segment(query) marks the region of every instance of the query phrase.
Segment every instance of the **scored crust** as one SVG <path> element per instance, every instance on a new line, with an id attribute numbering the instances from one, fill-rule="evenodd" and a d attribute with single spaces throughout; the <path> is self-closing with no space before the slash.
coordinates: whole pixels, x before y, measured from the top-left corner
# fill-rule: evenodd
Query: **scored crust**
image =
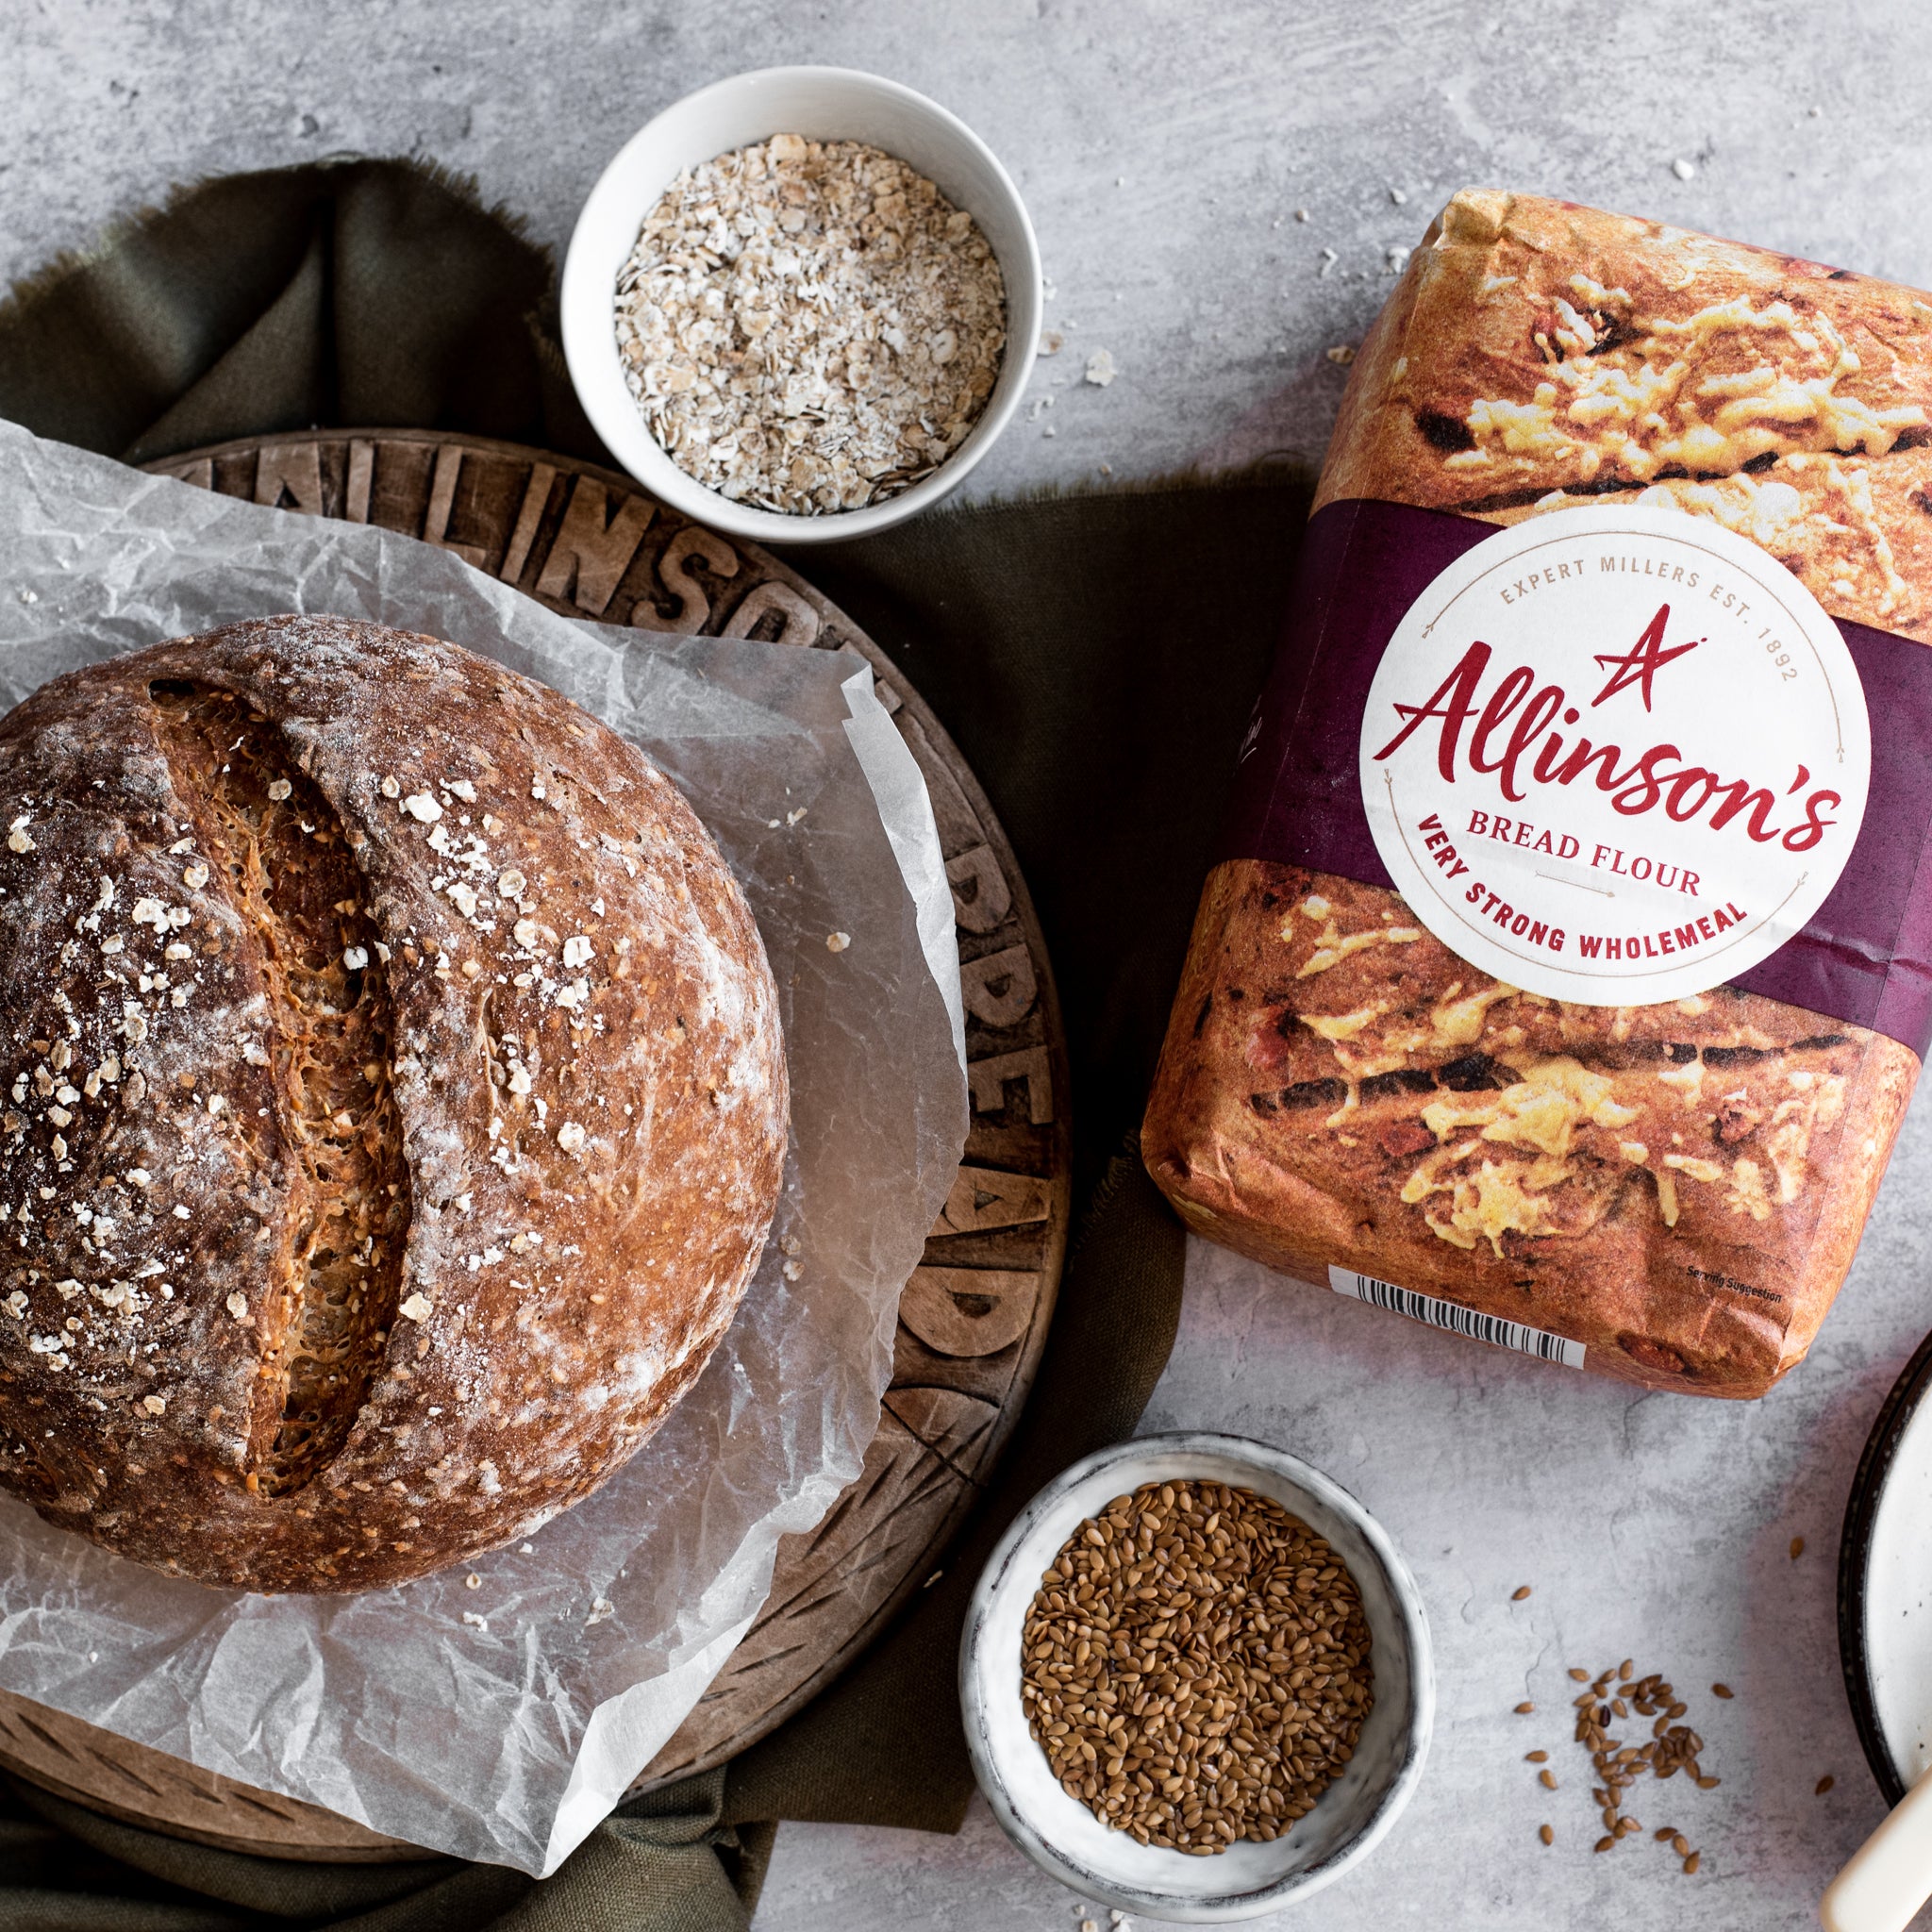
<path id="1" fill-rule="evenodd" d="M 698 1374 L 736 1308 L 764 1244 L 780 1182 L 789 1102 L 774 990 L 755 922 L 714 844 L 676 791 L 639 752 L 554 691 L 446 642 L 334 619 L 273 618 L 161 645 L 55 679 L 0 724 L 0 980 L 10 991 L 0 1044 L 0 1479 L 53 1522 L 155 1567 L 228 1587 L 343 1591 L 399 1582 L 527 1533 L 620 1469 Z"/>
<path id="2" fill-rule="evenodd" d="M 1243 858 L 1210 874 L 1141 1135 L 1149 1171 L 1195 1230 L 1307 1279 L 1338 1265 L 1584 1342 L 1588 1367 L 1656 1387 L 1754 1397 L 1803 1357 L 1849 1266 L 1918 1072 L 1918 1057 L 1891 1039 L 1728 988 L 1662 1006 L 1608 1008 L 1547 1002 L 1480 974 L 1434 939 L 1391 891 Z M 1787 257 L 1547 199 L 1465 190 L 1434 223 L 1357 356 L 1314 505 L 1374 497 L 1509 525 L 1557 508 L 1634 501 L 1723 521 L 1785 562 L 1835 616 L 1932 641 L 1932 302 L 1911 291 Z"/>

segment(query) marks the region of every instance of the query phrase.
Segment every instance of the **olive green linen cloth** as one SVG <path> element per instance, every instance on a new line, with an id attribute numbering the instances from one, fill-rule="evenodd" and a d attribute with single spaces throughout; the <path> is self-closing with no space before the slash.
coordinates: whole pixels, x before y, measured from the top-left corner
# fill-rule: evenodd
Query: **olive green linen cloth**
<path id="1" fill-rule="evenodd" d="M 957 1830 L 973 1789 L 956 1698 L 956 1654 L 967 1596 L 993 1541 L 1031 1494 L 1074 1457 L 1133 1431 L 1167 1357 L 1178 1319 L 1184 1237 L 1142 1173 L 1132 1143 L 1239 738 L 1266 664 L 1307 497 L 1302 478 L 1057 496 L 940 512 L 866 541 L 798 553 L 796 564 L 891 652 L 957 739 L 1006 825 L 1044 924 L 1072 1047 L 1076 1227 L 1044 1359 L 1009 1451 L 934 1584 L 829 1691 L 729 1766 L 625 1806 L 547 1881 L 441 1857 L 380 1866 L 307 1865 L 214 1851 L 107 1819 L 22 1785 L 0 1787 L 0 1932 L 186 1932 L 263 1925 L 407 1932 L 732 1932 L 749 1924 L 781 1818 Z M 551 263 L 459 183 L 404 161 L 345 160 L 211 181 L 25 285 L 0 311 L 0 413 L 45 435 L 137 462 L 230 437 L 318 425 L 452 428 L 606 459 L 573 397 L 553 336 Z"/>

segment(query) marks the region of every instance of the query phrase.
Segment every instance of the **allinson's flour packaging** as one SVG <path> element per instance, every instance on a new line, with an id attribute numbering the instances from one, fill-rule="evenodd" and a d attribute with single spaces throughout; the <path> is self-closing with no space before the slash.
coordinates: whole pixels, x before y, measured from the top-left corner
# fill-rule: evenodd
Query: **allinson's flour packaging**
<path id="1" fill-rule="evenodd" d="M 1301 1277 L 1464 1334 L 1660 1389 L 1756 1397 L 1804 1356 L 1853 1257 L 1932 1027 L 1932 299 L 1834 268 L 1544 199 L 1465 191 L 1432 226 L 1357 359 L 1307 532 L 1288 637 L 1245 742 L 1223 858 L 1208 878 L 1141 1138 L 1150 1172 L 1193 1229 Z"/>

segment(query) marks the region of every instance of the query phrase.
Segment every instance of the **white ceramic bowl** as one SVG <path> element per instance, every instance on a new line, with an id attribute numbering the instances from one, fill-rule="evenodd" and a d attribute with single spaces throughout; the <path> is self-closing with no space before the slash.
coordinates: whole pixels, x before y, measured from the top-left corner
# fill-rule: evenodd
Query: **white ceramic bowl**
<path id="1" fill-rule="evenodd" d="M 1041 274 L 1038 247 L 1024 206 L 999 160 L 965 125 L 941 106 L 897 82 L 853 70 L 802 66 L 747 72 L 689 94 L 654 119 L 627 142 L 602 175 L 578 218 L 566 258 L 560 298 L 563 344 L 575 389 L 595 429 L 625 468 L 651 492 L 692 519 L 747 540 L 770 543 L 824 542 L 873 533 L 928 508 L 953 490 L 983 457 L 1020 404 L 1041 327 Z M 787 515 L 734 502 L 688 477 L 666 455 L 646 425 L 625 379 L 617 344 L 614 309 L 616 279 L 649 210 L 682 169 L 779 133 L 867 142 L 909 163 L 974 218 L 998 258 L 1007 291 L 1007 348 L 993 392 L 966 441 L 928 476 L 884 503 L 821 516 Z"/>
<path id="2" fill-rule="evenodd" d="M 1364 1859 L 1391 1826 L 1420 1779 L 1434 1723 L 1433 1668 L 1425 1613 L 1413 1578 L 1385 1533 L 1341 1487 L 1297 1458 L 1263 1443 L 1217 1434 L 1175 1433 L 1116 1444 L 1077 1462 L 1041 1492 L 1003 1537 L 975 1590 L 961 1644 L 960 1685 L 968 1744 L 979 1786 L 1008 1835 L 1042 1868 L 1082 1896 L 1135 1913 L 1189 1924 L 1251 1918 L 1318 1890 Z M 1126 1833 L 1109 1829 L 1059 1786 L 1025 1722 L 1021 1698 L 1021 1631 L 1041 1576 L 1079 1523 L 1142 1484 L 1185 1478 L 1243 1486 L 1274 1500 L 1326 1539 L 1357 1580 L 1371 1635 L 1374 1700 L 1349 1765 L 1305 1817 L 1274 1842 L 1241 1841 L 1210 1858 L 1141 1845 Z"/>

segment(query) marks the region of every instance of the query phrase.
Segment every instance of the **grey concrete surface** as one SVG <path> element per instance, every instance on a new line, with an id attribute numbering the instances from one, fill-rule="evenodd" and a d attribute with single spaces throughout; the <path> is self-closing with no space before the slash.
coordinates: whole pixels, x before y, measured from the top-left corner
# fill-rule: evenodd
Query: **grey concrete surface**
<path id="1" fill-rule="evenodd" d="M 1132 0 L 776 0 L 291 5 L 289 0 L 0 0 L 0 282 L 37 265 L 186 178 L 343 149 L 420 153 L 467 172 L 560 251 L 578 203 L 608 156 L 661 104 L 721 74 L 776 61 L 819 60 L 881 70 L 933 93 L 981 130 L 1015 175 L 1038 223 L 1066 349 L 1036 365 L 1036 401 L 973 481 L 982 491 L 1155 474 L 1198 456 L 1320 449 L 1342 381 L 1323 351 L 1357 339 L 1390 286 L 1388 250 L 1412 242 L 1444 193 L 1469 181 L 1563 193 L 1932 286 L 1924 80 L 1932 64 L 1932 11 L 1916 0 L 1490 4 Z M 1423 1333 L 1196 1246 L 1181 1337 L 1146 1426 L 1225 1426 L 1274 1440 L 1329 1469 L 1383 1517 L 1424 1579 L 1439 1647 L 1441 1723 L 1426 1786 L 1391 1840 L 1364 1868 L 1274 1926 L 1362 1932 L 1394 1924 L 1515 1928 L 1695 1920 L 1738 1931 L 1806 1926 L 1828 1874 L 1881 1815 L 1840 1687 L 1832 1599 L 1837 1531 L 1857 1454 L 1885 1390 L 1931 1319 L 1932 1115 L 1915 1109 L 1852 1278 L 1809 1362 L 1762 1404 L 1732 1407 L 1644 1396 Z M 1031 1870 L 978 1807 L 958 1839 L 797 1825 L 782 1830 L 758 1932 L 1078 1927 L 1080 1903 Z M 1690 1690 L 1718 1790 L 1656 1786 L 1632 1799 L 1644 1837 L 1600 1857 L 1582 1755 L 1566 1740 L 1564 1668 L 1631 1655 Z M 1685 1878 L 1647 1828 L 1675 1823 L 1706 1852 L 1703 1872 Z M 1548 1747 L 1562 1788 L 1542 1792 L 1522 1754 Z M 1100 346 L 1122 372 L 1105 390 L 1078 379 Z"/>

